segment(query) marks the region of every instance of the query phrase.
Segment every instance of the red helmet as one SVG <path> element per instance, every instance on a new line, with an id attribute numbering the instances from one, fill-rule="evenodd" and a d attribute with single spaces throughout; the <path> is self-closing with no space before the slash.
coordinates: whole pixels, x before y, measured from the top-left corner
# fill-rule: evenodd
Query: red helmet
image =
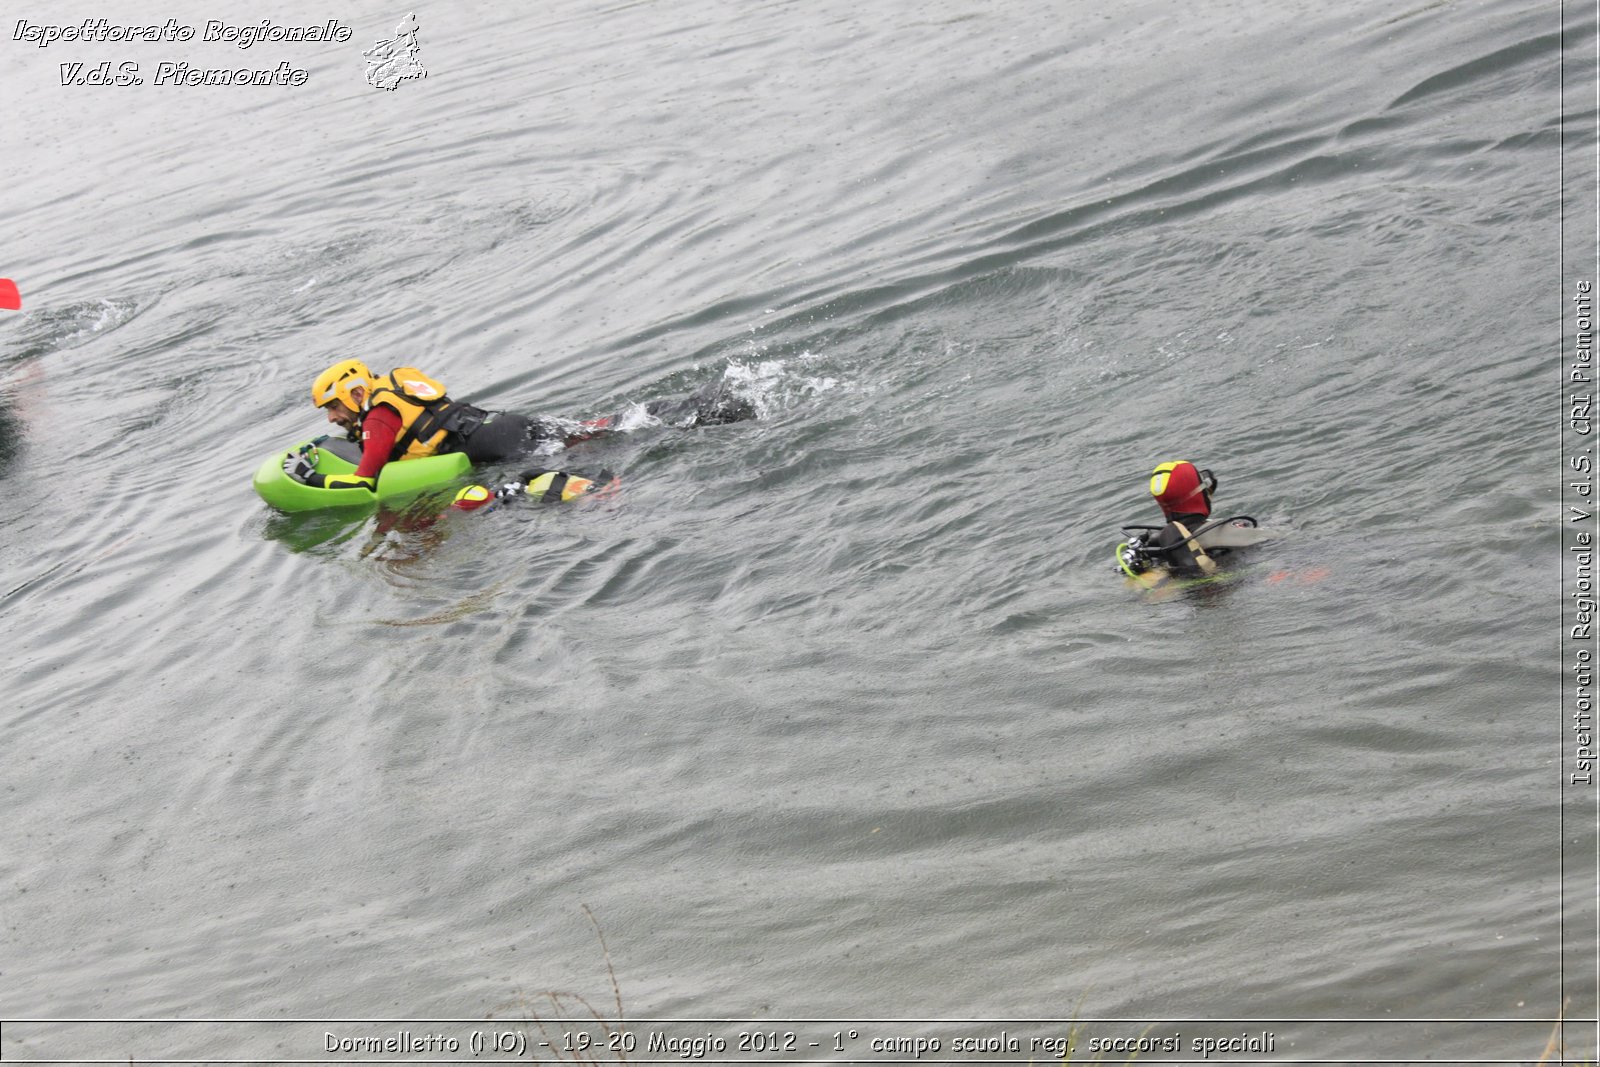
<path id="1" fill-rule="evenodd" d="M 1199 470 L 1187 460 L 1160 464 L 1153 473 L 1150 484 L 1150 491 L 1168 519 L 1181 515 L 1207 517 L 1211 511 L 1210 493 L 1215 488 L 1216 482 L 1210 471 Z"/>

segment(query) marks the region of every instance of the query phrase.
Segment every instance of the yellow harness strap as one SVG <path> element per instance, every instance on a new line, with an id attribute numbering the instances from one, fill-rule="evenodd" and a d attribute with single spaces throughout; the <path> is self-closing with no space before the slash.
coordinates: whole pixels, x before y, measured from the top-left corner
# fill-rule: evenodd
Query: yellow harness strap
<path id="1" fill-rule="evenodd" d="M 1217 565 L 1186 527 L 1181 523 L 1175 521 L 1171 523 L 1186 541 L 1186 546 L 1191 552 L 1197 565 L 1203 573 L 1209 576 L 1217 570 Z"/>

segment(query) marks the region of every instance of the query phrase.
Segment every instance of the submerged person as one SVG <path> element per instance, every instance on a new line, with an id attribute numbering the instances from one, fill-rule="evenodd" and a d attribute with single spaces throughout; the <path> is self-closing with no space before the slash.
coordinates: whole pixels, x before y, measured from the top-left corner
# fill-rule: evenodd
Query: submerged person
<path id="1" fill-rule="evenodd" d="M 618 414 L 573 425 L 509 412 L 494 412 L 448 398 L 444 384 L 414 368 L 398 368 L 385 375 L 374 375 L 362 361 L 351 359 L 334 364 L 318 376 L 312 387 L 313 404 L 326 411 L 328 421 L 344 428 L 350 440 L 362 443 L 361 462 L 353 474 L 322 474 L 315 469 L 315 461 L 303 451 L 286 455 L 283 469 L 289 477 L 316 488 L 376 488 L 377 477 L 386 463 L 451 452 L 464 452 L 473 464 L 505 460 L 553 441 L 569 445 L 615 433 Z M 647 413 L 665 423 L 687 427 L 737 422 L 755 416 L 750 402 L 726 394 L 719 381 L 679 401 L 655 401 L 645 406 Z"/>

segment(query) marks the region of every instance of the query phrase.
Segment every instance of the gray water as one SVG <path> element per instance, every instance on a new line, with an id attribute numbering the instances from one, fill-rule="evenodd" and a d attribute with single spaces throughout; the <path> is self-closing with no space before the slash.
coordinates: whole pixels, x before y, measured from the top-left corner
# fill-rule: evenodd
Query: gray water
<path id="1" fill-rule="evenodd" d="M 323 1033 L 473 1032 L 462 1020 L 556 1018 L 555 990 L 665 1035 L 793 1030 L 812 1059 L 912 1062 L 868 1039 L 940 1037 L 946 1062 L 1060 1057 L 954 1054 L 955 1038 L 999 1033 L 1104 1036 L 1197 1037 L 1274 1032 L 1277 1061 L 1534 1062 L 1558 1012 L 1595 1017 L 1593 792 L 1563 791 L 1561 529 L 1563 308 L 1593 249 L 1595 12 L 1527 1 L 1396 3 L 559 3 L 518 12 L 463 0 L 416 9 L 424 78 L 372 89 L 361 56 L 407 12 L 370 3 L 274 5 L 274 23 L 349 25 L 348 43 L 25 43 L 13 22 L 260 20 L 182 1 L 77 12 L 14 4 L 3 25 L 4 261 L 26 303 L 0 318 L 0 633 L 6 649 L 0 907 L 0 1056 L 82 1061 L 383 1059 L 323 1052 Z M 526 412 L 590 416 L 721 380 L 760 409 L 756 422 L 690 431 L 659 427 L 569 450 L 552 462 L 622 474 L 617 498 L 465 515 L 274 515 L 248 486 L 254 465 L 322 426 L 308 387 L 321 367 L 343 357 L 427 368 L 463 399 Z M 1120 524 L 1157 518 L 1144 486 L 1155 463 L 1186 457 L 1218 472 L 1220 509 L 1287 531 L 1232 583 L 1149 600 L 1126 588 L 1111 562 Z M 62 86 L 59 63 L 102 61 L 307 69 L 302 86 Z M 1567 1029 L 1573 1053 L 1594 1057 L 1593 1021 Z"/>

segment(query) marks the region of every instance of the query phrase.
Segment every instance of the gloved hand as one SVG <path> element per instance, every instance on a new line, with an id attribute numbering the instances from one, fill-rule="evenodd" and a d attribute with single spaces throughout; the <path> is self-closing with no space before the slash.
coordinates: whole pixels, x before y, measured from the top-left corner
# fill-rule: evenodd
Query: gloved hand
<path id="1" fill-rule="evenodd" d="M 286 475 L 298 482 L 305 483 L 310 475 L 316 472 L 316 451 L 313 447 L 308 454 L 305 449 L 287 454 L 283 464 Z"/>

